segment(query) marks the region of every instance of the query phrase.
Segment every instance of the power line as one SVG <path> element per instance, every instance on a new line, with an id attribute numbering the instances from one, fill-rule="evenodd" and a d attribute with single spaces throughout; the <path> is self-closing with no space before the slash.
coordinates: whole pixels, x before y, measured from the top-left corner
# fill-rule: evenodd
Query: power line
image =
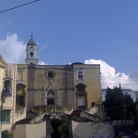
<path id="1" fill-rule="evenodd" d="M 41 0 L 35 0 L 33 1 L 19 5 L 5 10 L 1 11 L 0 10 L 0 14 L 6 12 L 16 9 L 22 7 L 32 4 Z"/>

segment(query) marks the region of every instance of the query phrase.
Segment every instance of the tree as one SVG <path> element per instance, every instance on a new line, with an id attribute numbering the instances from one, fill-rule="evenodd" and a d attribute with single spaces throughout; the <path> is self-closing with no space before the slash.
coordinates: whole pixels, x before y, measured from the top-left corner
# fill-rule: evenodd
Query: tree
<path id="1" fill-rule="evenodd" d="M 126 117 L 132 117 L 132 115 L 136 115 L 136 104 L 133 100 L 130 95 L 126 94 L 125 93 L 124 99 L 125 97 L 125 101 L 127 113 Z"/>
<path id="2" fill-rule="evenodd" d="M 113 119 L 120 119 L 128 117 L 132 117 L 130 116 L 134 115 L 135 111 L 135 102 L 134 104 L 133 100 L 130 95 L 124 95 L 121 88 L 116 87 L 113 89 L 107 88 L 106 99 L 104 103 L 105 111 L 107 112 L 107 116 L 108 115 Z"/>
<path id="3" fill-rule="evenodd" d="M 58 128 L 58 132 L 61 134 L 61 138 L 67 138 L 69 133 L 69 125 L 68 121 L 66 117 L 64 117 L 62 123 Z"/>

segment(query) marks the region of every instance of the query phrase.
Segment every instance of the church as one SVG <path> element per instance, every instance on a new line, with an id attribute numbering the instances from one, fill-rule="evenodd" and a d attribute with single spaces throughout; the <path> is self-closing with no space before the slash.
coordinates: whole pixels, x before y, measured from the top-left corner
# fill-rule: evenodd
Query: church
<path id="1" fill-rule="evenodd" d="M 4 96 L 3 110 L 2 111 L 3 116 L 6 115 L 3 119 L 8 124 L 2 124 L 2 131 L 9 130 L 14 130 L 14 137 L 16 138 L 21 137 L 21 132 L 23 137 L 28 136 L 32 134 L 36 137 L 40 137 L 48 135 L 48 121 L 45 123 L 43 119 L 46 115 L 50 120 L 50 117 L 57 115 L 60 117 L 63 116 L 74 115 L 75 112 L 79 112 L 84 118 L 88 118 L 94 121 L 102 120 L 103 118 L 101 88 L 100 65 L 92 64 L 85 64 L 77 62 L 71 64 L 61 65 L 38 65 L 38 49 L 37 45 L 34 40 L 33 36 L 32 34 L 30 39 L 26 46 L 26 55 L 25 64 L 19 64 L 9 65 L 3 62 L 3 65 L 0 73 L 4 72 L 1 79 L 1 82 L 2 88 L 1 92 Z M 6 93 L 8 88 L 9 95 Z M 37 128 L 40 129 L 38 134 Z M 30 133 L 31 130 L 34 133 Z"/>
<path id="2" fill-rule="evenodd" d="M 17 64 L 17 70 L 20 71 L 16 73 L 24 80 L 19 80 L 27 83 L 25 84 L 21 83 L 19 84 L 23 86 L 26 85 L 26 99 L 25 97 L 26 103 L 27 111 L 31 111 L 33 109 L 38 108 L 38 106 L 42 108 L 47 108 L 52 105 L 56 107 L 60 106 L 61 111 L 63 109 L 62 108 L 77 110 L 82 110 L 90 108 L 94 105 L 99 105 L 100 108 L 102 104 L 101 89 L 100 67 L 100 65 L 87 65 L 79 62 L 75 63 L 73 63 L 70 65 L 37 65 L 38 61 L 38 56 L 37 58 L 38 51 L 37 46 L 33 38 L 33 36 L 32 35 L 26 47 L 26 60 L 25 58 L 26 65 L 24 66 L 20 65 L 18 66 Z"/>

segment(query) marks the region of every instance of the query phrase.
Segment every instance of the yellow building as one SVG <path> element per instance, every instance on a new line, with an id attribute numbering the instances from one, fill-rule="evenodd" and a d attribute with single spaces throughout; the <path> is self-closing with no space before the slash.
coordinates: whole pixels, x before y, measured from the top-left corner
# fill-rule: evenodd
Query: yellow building
<path id="1" fill-rule="evenodd" d="M 82 110 L 90 108 L 95 105 L 99 105 L 101 109 L 102 102 L 101 93 L 100 72 L 100 66 L 98 65 L 87 65 L 80 63 L 75 63 L 71 65 L 28 65 L 28 91 L 27 96 L 29 100 L 27 100 L 27 104 L 28 110 L 32 111 L 31 110 L 31 107 L 36 106 L 45 106 L 52 105 L 64 107 L 68 107 L 71 105 L 72 109 Z"/>
<path id="2" fill-rule="evenodd" d="M 77 64 L 73 64 L 74 85 L 74 89 L 75 105 L 75 109 L 83 108 L 85 109 L 90 108 L 95 105 L 102 105 L 101 90 L 100 69 L 100 65 L 88 65 L 76 63 Z"/>

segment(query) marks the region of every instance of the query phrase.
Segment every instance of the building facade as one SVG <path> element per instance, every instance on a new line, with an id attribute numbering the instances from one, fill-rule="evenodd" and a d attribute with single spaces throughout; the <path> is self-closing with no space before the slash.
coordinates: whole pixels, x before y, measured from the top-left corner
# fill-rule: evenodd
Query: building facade
<path id="1" fill-rule="evenodd" d="M 51 115 L 55 112 L 61 113 L 70 113 L 75 110 L 81 110 L 81 111 L 92 108 L 95 104 L 96 105 L 101 108 L 102 107 L 101 84 L 100 69 L 100 65 L 87 65 L 79 62 L 68 65 L 38 65 L 38 59 L 37 55 L 38 53 L 38 49 L 36 44 L 32 35 L 26 47 L 26 55 L 25 64 L 21 64 L 11 65 L 13 64 L 6 65 L 4 61 L 0 63 L 0 93 L 4 95 L 4 99 L 2 115 L 2 122 L 3 120 L 2 130 L 5 131 L 5 130 L 9 131 L 14 128 L 15 123 L 26 118 L 32 118 L 36 115 L 42 115 L 43 113 Z M 0 61 L 3 61 L 2 58 Z"/>
<path id="2" fill-rule="evenodd" d="M 50 105 L 52 105 L 64 107 L 73 107 L 71 108 L 75 110 L 78 109 L 87 109 L 92 107 L 92 105 L 102 105 L 101 90 L 100 65 L 88 65 L 81 63 L 74 63 L 70 65 L 37 65 L 38 60 L 37 55 L 37 46 L 33 38 L 33 36 L 31 36 L 31 38 L 28 43 L 26 47 L 26 60 L 25 60 L 28 67 L 26 67 L 28 75 L 27 94 L 27 110 L 30 111 L 32 107 L 36 107 L 40 106 L 47 107 Z"/>
<path id="3" fill-rule="evenodd" d="M 49 105 L 70 106 L 75 109 L 86 109 L 92 107 L 92 104 L 102 105 L 101 90 L 100 75 L 100 66 L 98 65 L 86 65 L 78 63 L 75 63 L 71 65 L 41 65 L 43 66 L 37 65 L 29 65 L 28 68 L 28 85 L 27 100 L 27 108 L 30 110 L 32 106 L 37 106 L 41 105 L 42 106 Z"/>

